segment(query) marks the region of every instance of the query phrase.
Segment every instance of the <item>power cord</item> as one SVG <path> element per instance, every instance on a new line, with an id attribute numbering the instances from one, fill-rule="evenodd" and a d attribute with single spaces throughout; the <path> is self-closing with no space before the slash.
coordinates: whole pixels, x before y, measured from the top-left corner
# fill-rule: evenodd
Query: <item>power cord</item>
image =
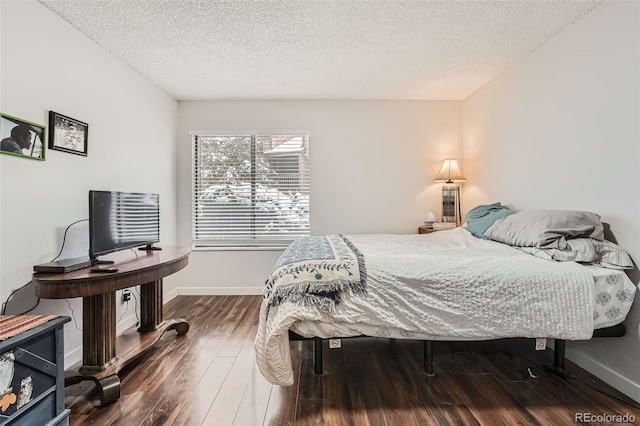
<path id="1" fill-rule="evenodd" d="M 30 281 L 17 289 L 16 289 L 11 292 L 3 304 L 2 303 L 1 315 L 5 315 L 8 302 L 10 301 L 13 295 L 32 283 L 32 281 Z M 33 310 L 39 305 L 40 299 L 41 298 L 37 298 L 37 301 L 35 306 L 24 312 L 18 315 L 23 315 Z"/>
<path id="2" fill-rule="evenodd" d="M 524 383 L 529 382 L 529 379 L 536 379 L 539 377 L 534 374 L 536 368 L 528 367 L 527 369 L 528 375 L 522 379 L 506 379 L 498 376 L 492 373 L 484 372 L 472 372 L 468 371 L 464 363 L 465 362 L 460 362 L 462 369 L 466 374 L 471 375 L 478 375 L 489 376 L 505 382 L 512 383 Z M 471 352 L 454 352 L 454 359 L 458 355 L 465 355 L 471 356 L 475 355 Z"/>
<path id="3" fill-rule="evenodd" d="M 76 329 L 80 331 L 82 331 L 83 330 L 79 328 L 75 315 L 74 311 L 69 300 L 65 298 L 64 300 L 65 300 L 68 305 L 69 310 L 71 311 L 71 315 L 73 319 L 75 326 Z"/>
<path id="4" fill-rule="evenodd" d="M 20 314 L 21 315 L 27 314 L 28 313 L 36 309 L 39 305 L 41 298 L 39 297 L 37 297 L 36 303 L 33 307 L 26 311 Z M 31 283 L 30 281 L 27 285 Z"/>
<path id="5" fill-rule="evenodd" d="M 50 262 L 54 261 L 62 254 L 66 240 L 68 230 L 74 225 L 81 222 L 90 220 L 87 217 L 86 219 L 82 219 L 74 222 L 67 226 L 65 230 L 63 235 L 63 239 L 60 251 L 59 252 Z"/>
<path id="6" fill-rule="evenodd" d="M 453 358 L 457 360 L 463 372 L 468 375 L 473 375 L 488 376 L 501 381 L 511 383 L 528 383 L 532 379 L 536 379 L 539 377 L 535 374 L 535 368 L 529 367 L 527 369 L 527 376 L 522 379 L 507 379 L 500 377 L 495 374 L 487 372 L 472 372 L 467 369 L 465 363 L 461 360 L 457 359 L 459 355 L 475 356 L 473 352 L 463 352 L 459 351 L 453 353 Z M 438 404 L 450 406 L 455 404 L 444 401 L 438 401 L 437 400 Z"/>
<path id="7" fill-rule="evenodd" d="M 76 224 L 84 221 L 88 221 L 90 219 L 84 219 L 78 220 L 68 225 L 64 232 L 63 237 L 61 248 L 59 252 L 50 262 L 55 261 L 62 254 L 65 244 L 68 231 L 71 227 Z M 7 305 L 12 298 L 14 294 L 21 290 L 33 282 L 31 281 L 28 282 L 17 289 L 11 292 L 2 304 L 1 314 L 5 316 Z M 23 315 L 28 313 L 34 310 L 38 307 L 41 299 L 37 296 L 37 301 L 35 305 L 31 308 L 17 315 Z"/>
<path id="8" fill-rule="evenodd" d="M 466 374 L 473 375 L 483 375 L 490 376 L 509 383 L 524 383 L 529 381 L 529 379 L 535 379 L 539 377 L 534 374 L 535 369 L 527 368 L 528 376 L 521 380 L 514 380 L 504 379 L 491 373 L 483 372 L 469 372 L 463 362 L 460 362 L 462 369 Z M 617 401 L 633 408 L 640 409 L 640 404 L 639 404 L 625 400 L 610 393 L 596 387 L 572 375 L 568 375 L 566 379 L 574 380 L 579 382 L 604 395 L 614 399 Z M 473 352 L 454 352 L 454 358 L 458 355 L 466 355 L 473 356 Z"/>
<path id="9" fill-rule="evenodd" d="M 129 300 L 126 300 L 126 306 L 125 310 L 121 315 L 118 320 L 118 324 L 121 321 L 124 316 L 128 311 L 129 307 Z"/>
<path id="10" fill-rule="evenodd" d="M 131 292 L 135 300 L 134 309 L 135 314 L 138 324 L 140 324 L 140 319 L 139 317 L 137 308 L 138 304 L 138 299 L 136 295 L 136 288 L 133 289 L 135 290 Z"/>
<path id="11" fill-rule="evenodd" d="M 72 316 L 75 327 L 78 331 L 82 331 L 82 330 L 78 325 L 74 310 L 73 309 L 69 300 L 68 299 L 64 299 L 67 304 Z M 118 322 L 122 320 L 123 316 L 128 312 L 129 306 L 129 301 L 126 302 L 126 307 L 125 312 L 119 317 Z"/>

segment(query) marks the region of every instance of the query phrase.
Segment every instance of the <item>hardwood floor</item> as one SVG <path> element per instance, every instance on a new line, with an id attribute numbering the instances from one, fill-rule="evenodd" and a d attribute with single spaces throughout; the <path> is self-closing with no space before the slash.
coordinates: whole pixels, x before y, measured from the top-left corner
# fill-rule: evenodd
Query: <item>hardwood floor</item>
<path id="1" fill-rule="evenodd" d="M 324 376 L 313 375 L 311 342 L 292 342 L 291 346 L 296 383 L 289 387 L 273 386 L 263 378 L 256 367 L 253 346 L 261 298 L 257 296 L 180 296 L 165 305 L 165 318 L 186 318 L 192 327 L 184 337 L 167 332 L 151 351 L 121 374 L 122 396 L 118 401 L 104 408 L 98 408 L 97 390 L 90 381 L 66 388 L 66 407 L 71 409 L 70 425 L 311 425 L 515 425 L 575 425 L 576 413 L 635 416 L 635 423 L 640 422 L 640 410 L 634 402 L 569 362 L 566 366 L 575 378 L 564 380 L 545 372 L 541 366 L 551 360 L 552 352 L 534 352 L 532 340 L 519 339 L 468 343 L 435 343 L 434 378 L 422 374 L 422 342 L 368 338 L 342 339 L 342 349 L 324 348 Z"/>

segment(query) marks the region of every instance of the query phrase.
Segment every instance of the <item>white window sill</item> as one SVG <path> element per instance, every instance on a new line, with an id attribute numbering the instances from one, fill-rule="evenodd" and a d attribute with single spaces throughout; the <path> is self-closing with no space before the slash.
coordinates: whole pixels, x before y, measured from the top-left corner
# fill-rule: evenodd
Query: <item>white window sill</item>
<path id="1" fill-rule="evenodd" d="M 218 251 L 284 251 L 287 247 L 277 246 L 245 246 L 247 247 L 239 246 L 201 246 L 193 247 L 192 245 L 192 252 Z"/>

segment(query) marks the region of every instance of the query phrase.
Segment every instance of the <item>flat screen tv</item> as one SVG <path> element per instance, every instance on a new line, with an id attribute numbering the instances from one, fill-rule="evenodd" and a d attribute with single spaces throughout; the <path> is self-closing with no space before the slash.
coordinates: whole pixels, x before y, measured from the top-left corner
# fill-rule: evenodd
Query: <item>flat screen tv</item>
<path id="1" fill-rule="evenodd" d="M 153 243 L 159 242 L 160 235 L 159 208 L 159 194 L 149 193 L 132 193 L 113 191 L 106 191 L 90 190 L 89 195 L 89 255 L 93 263 L 97 263 L 98 256 L 122 250 L 145 246 L 144 249 L 152 250 L 157 248 L 153 247 Z"/>

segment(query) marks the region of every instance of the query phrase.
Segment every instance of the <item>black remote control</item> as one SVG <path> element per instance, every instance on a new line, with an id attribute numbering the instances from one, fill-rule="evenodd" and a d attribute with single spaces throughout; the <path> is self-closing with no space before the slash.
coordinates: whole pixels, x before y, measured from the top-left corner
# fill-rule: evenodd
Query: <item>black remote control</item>
<path id="1" fill-rule="evenodd" d="M 113 273 L 118 272 L 118 269 L 116 268 L 94 268 L 90 269 L 91 272 L 100 273 Z"/>

